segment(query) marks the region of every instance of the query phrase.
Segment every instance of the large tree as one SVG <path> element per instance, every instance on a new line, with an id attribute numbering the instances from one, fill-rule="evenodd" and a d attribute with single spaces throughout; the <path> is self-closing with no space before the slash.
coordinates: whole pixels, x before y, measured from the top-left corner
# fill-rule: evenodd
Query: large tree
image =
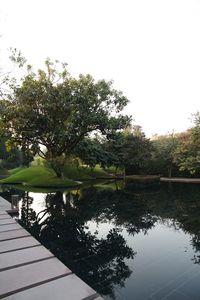
<path id="1" fill-rule="evenodd" d="M 7 99 L 0 102 L 1 125 L 6 136 L 21 147 L 23 151 L 27 151 L 33 155 L 37 154 L 51 162 L 58 157 L 72 152 L 75 147 L 82 139 L 93 131 L 97 131 L 106 136 L 111 133 L 122 129 L 128 125 L 131 118 L 120 113 L 127 104 L 128 100 L 121 92 L 114 89 L 111 81 L 100 80 L 96 81 L 89 75 L 80 75 L 78 79 L 72 77 L 67 70 L 66 64 L 61 64 L 57 66 L 48 60 L 45 62 L 46 70 L 39 70 L 36 74 L 29 70 L 19 86 L 14 86 L 12 95 Z"/>

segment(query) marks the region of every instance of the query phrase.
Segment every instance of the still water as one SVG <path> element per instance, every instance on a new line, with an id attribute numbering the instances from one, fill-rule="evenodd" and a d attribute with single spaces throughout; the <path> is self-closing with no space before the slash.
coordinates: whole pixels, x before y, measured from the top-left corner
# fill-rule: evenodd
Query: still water
<path id="1" fill-rule="evenodd" d="M 9 200 L 11 194 L 19 194 L 21 199 L 19 221 L 26 228 L 43 244 L 75 273 L 106 299 L 149 300 L 161 299 L 172 300 L 200 299 L 200 185 L 163 184 L 153 189 L 132 189 L 122 188 L 121 184 L 106 184 L 90 185 L 78 190 L 58 191 L 40 191 L 30 192 L 8 188 L 1 195 Z"/>

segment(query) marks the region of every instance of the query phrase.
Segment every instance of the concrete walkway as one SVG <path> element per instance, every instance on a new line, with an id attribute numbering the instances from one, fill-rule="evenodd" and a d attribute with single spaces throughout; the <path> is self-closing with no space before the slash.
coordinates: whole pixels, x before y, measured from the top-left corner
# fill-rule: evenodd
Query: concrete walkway
<path id="1" fill-rule="evenodd" d="M 23 228 L 7 213 L 11 208 L 11 204 L 0 196 L 0 281 L 0 299 L 15 300 L 84 300 L 104 300 L 96 292 L 74 274 L 49 251 L 30 235 L 30 233 Z"/>

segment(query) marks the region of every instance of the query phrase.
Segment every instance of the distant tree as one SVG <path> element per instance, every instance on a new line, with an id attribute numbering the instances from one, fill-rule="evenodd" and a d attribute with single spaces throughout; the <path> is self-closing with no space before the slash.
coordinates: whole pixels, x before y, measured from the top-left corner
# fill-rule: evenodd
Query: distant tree
<path id="1" fill-rule="evenodd" d="M 112 82 L 108 82 L 104 80 L 95 81 L 90 75 L 80 75 L 78 79 L 71 77 L 66 68 L 66 64 L 62 64 L 57 67 L 50 60 L 46 60 L 46 70 L 40 70 L 35 74 L 29 69 L 28 73 L 22 80 L 21 86 L 12 86 L 13 92 L 8 99 L 0 102 L 0 113 L 1 121 L 5 136 L 21 147 L 25 153 L 30 153 L 31 157 L 37 154 L 51 162 L 53 167 L 56 158 L 65 154 L 70 154 L 81 140 L 93 131 L 98 131 L 105 136 L 122 129 L 130 123 L 131 118 L 120 114 L 128 102 L 127 98 L 119 91 L 115 90 L 112 86 Z M 55 169 L 58 177 L 62 175 Z"/>
<path id="2" fill-rule="evenodd" d="M 177 165 L 177 150 L 179 142 L 179 139 L 172 133 L 173 134 L 163 136 L 159 136 L 155 139 L 152 141 L 153 149 L 150 169 L 151 169 L 153 173 L 159 173 L 169 177 L 173 176 L 172 175 L 173 170 L 178 168 Z"/>
<path id="3" fill-rule="evenodd" d="M 125 140 L 124 145 L 123 145 L 125 153 L 124 154 L 124 162 L 126 173 L 127 174 L 143 174 L 147 164 L 151 157 L 152 149 L 152 145 L 149 139 L 146 138 L 144 133 L 142 131 L 140 132 L 133 132 L 134 133 L 126 135 Z"/>
<path id="4" fill-rule="evenodd" d="M 195 126 L 186 132 L 184 137 L 181 140 L 181 142 L 178 149 L 178 163 L 181 171 L 187 171 L 192 175 L 199 174 L 200 170 L 200 114 L 198 113 L 194 115 L 194 124 Z"/>
<path id="5" fill-rule="evenodd" d="M 142 172 L 151 156 L 152 146 L 150 140 L 146 138 L 140 127 L 137 126 L 135 132 L 134 128 L 126 130 L 124 132 L 116 134 L 111 137 L 109 142 L 107 142 L 107 150 L 109 153 L 109 159 L 110 165 L 114 165 L 117 168 L 124 168 L 127 174 L 139 174 Z"/>
<path id="6" fill-rule="evenodd" d="M 21 165 L 23 165 L 23 155 L 22 151 L 15 146 L 10 147 L 8 141 L 6 141 L 2 138 L 1 140 L 0 138 L 0 167 L 5 169 L 9 169 L 17 167 Z"/>

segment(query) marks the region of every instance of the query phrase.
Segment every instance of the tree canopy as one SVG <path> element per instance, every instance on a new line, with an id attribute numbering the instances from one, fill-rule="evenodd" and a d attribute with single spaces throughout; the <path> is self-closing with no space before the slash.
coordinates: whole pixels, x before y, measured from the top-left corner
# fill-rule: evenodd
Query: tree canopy
<path id="1" fill-rule="evenodd" d="M 30 153 L 33 155 L 38 154 L 42 157 L 50 160 L 65 153 L 71 153 L 75 147 L 84 137 L 89 135 L 92 131 L 97 131 L 106 136 L 111 133 L 124 128 L 130 123 L 131 118 L 120 113 L 129 101 L 121 92 L 114 89 L 112 82 L 103 80 L 95 81 L 93 77 L 89 75 L 79 75 L 78 79 L 74 78 L 68 73 L 66 64 L 55 65 L 51 61 L 47 60 L 45 64 L 46 68 L 35 73 L 29 68 L 27 73 L 19 86 L 15 85 L 9 98 L 5 99 L 0 102 L 1 125 L 1 130 L 4 135 L 12 141 L 20 146 L 22 150 Z"/>

